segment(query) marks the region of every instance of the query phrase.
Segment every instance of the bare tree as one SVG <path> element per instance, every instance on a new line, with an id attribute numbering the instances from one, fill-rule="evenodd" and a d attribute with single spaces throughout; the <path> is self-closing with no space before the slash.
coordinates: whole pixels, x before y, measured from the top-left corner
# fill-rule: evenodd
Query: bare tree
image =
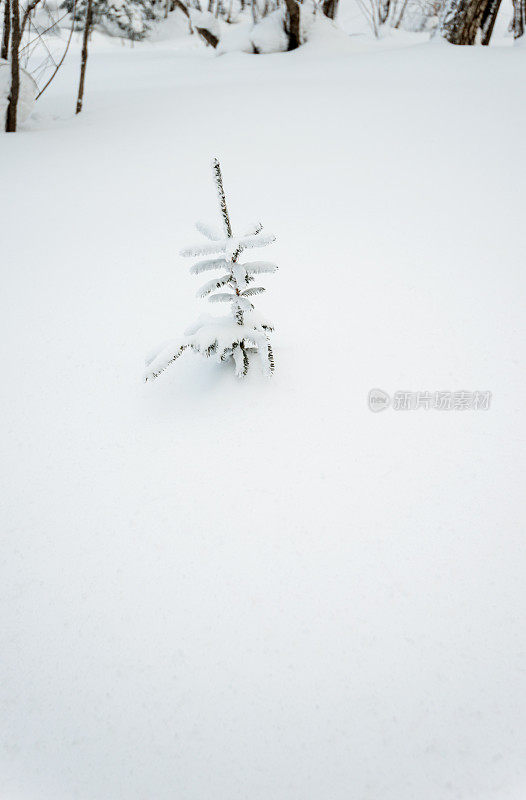
<path id="1" fill-rule="evenodd" d="M 88 41 L 93 19 L 93 5 L 92 0 L 87 0 L 86 16 L 85 21 L 83 37 L 83 42 L 81 56 L 81 66 L 79 86 L 76 108 L 76 114 L 80 113 L 82 109 L 84 89 L 86 68 L 88 56 Z"/>
<path id="2" fill-rule="evenodd" d="M 526 26 L 526 0 L 513 0 L 513 16 L 510 28 L 513 33 L 515 39 L 519 38 L 524 35 L 524 33 Z"/>
<path id="3" fill-rule="evenodd" d="M 32 14 L 36 7 L 42 0 L 32 0 L 27 6 L 24 13 L 20 27 L 20 37 L 22 38 L 27 24 L 30 19 Z"/>
<path id="4" fill-rule="evenodd" d="M 338 0 L 323 0 L 322 6 L 322 10 L 324 15 L 333 20 L 336 18 L 337 11 L 338 5 Z"/>
<path id="5" fill-rule="evenodd" d="M 10 0 L 4 0 L 4 12 L 3 29 L 0 53 L 0 58 L 7 60 L 9 52 L 10 31 L 11 19 L 11 13 Z"/>
<path id="6" fill-rule="evenodd" d="M 481 25 L 481 44 L 486 46 L 489 45 L 499 10 L 501 4 L 501 0 L 491 0 L 491 2 L 487 4 L 482 16 Z"/>
<path id="7" fill-rule="evenodd" d="M 403 0 L 401 7 L 396 20 L 393 25 L 394 29 L 399 29 L 405 14 L 407 6 L 408 6 L 408 0 Z"/>
<path id="8" fill-rule="evenodd" d="M 11 86 L 7 111 L 5 128 L 6 132 L 16 132 L 17 122 L 17 109 L 19 96 L 20 78 L 19 58 L 20 38 L 20 17 L 19 4 L 18 0 L 11 0 Z"/>
<path id="9" fill-rule="evenodd" d="M 69 48 L 71 42 L 74 29 L 74 13 L 72 19 L 71 26 L 68 38 L 66 44 L 65 48 L 59 61 L 55 65 L 51 75 L 44 85 L 40 90 L 35 99 L 37 101 L 40 97 L 49 86 L 52 82 L 56 76 L 65 59 L 68 52 Z"/>
<path id="10" fill-rule="evenodd" d="M 478 43 L 488 45 L 490 41 L 501 0 L 452 0 L 446 11 L 442 27 L 443 34 L 447 40 L 454 44 L 461 45 L 472 45 Z"/>
<path id="11" fill-rule="evenodd" d="M 412 32 L 432 31 L 434 33 L 436 32 L 441 12 L 443 8 L 443 0 L 403 0 L 400 4 L 395 1 L 395 5 L 390 14 L 390 24 L 395 29 L 399 29 L 403 21 L 405 30 Z"/>
<path id="12" fill-rule="evenodd" d="M 380 0 L 379 5 L 379 15 L 378 13 L 379 23 L 382 25 L 386 23 L 390 13 L 391 9 L 391 0 Z"/>
<path id="13" fill-rule="evenodd" d="M 378 38 L 379 34 L 379 29 L 381 24 L 380 17 L 380 0 L 355 0 L 362 13 L 368 22 L 375 37 Z"/>
<path id="14" fill-rule="evenodd" d="M 11 82 L 5 121 L 5 131 L 16 132 L 19 119 L 19 103 L 22 80 L 32 85 L 34 92 L 34 99 L 37 100 L 53 80 L 64 61 L 70 44 L 73 31 L 73 23 L 61 58 L 57 61 L 46 43 L 47 34 L 55 36 L 60 22 L 68 13 L 57 19 L 45 0 L 32 0 L 24 7 L 20 5 L 19 0 L 4 0 L 4 19 L 0 57 L 10 60 Z M 34 11 L 40 3 L 46 20 L 44 24 L 34 21 Z"/>
<path id="15" fill-rule="evenodd" d="M 297 0 L 285 0 L 286 10 L 286 30 L 288 37 L 288 51 L 296 49 L 300 46 L 301 42 L 300 31 L 300 6 Z"/>

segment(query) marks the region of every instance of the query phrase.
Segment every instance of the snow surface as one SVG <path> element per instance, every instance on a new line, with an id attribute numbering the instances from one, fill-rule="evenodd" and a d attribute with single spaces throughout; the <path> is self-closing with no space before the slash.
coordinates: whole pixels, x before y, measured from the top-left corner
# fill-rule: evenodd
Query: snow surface
<path id="1" fill-rule="evenodd" d="M 2 135 L 2 393 L 1 732 L 0 798 L 14 800 L 523 800 L 526 793 L 526 676 L 524 482 L 524 129 L 525 49 L 430 47 L 364 50 L 354 36 L 331 52 L 321 39 L 292 54 L 216 56 L 193 37 L 160 41 L 128 47 L 93 36 L 83 114 L 73 117 L 78 70 L 78 37 L 63 68 L 20 134 Z M 254 371 L 241 383 L 230 368 L 188 354 L 152 383 L 142 384 L 143 356 L 151 344 L 184 329 L 206 302 L 195 300 L 196 281 L 176 252 L 189 240 L 193 219 L 219 220 L 209 164 L 212 155 L 220 155 L 233 226 L 242 231 L 256 213 L 278 237 L 271 256 L 281 267 L 257 306 L 275 322 L 276 373 L 270 382 Z M 386 390 L 491 390 L 490 411 L 370 413 L 365 400 L 373 386 Z"/>

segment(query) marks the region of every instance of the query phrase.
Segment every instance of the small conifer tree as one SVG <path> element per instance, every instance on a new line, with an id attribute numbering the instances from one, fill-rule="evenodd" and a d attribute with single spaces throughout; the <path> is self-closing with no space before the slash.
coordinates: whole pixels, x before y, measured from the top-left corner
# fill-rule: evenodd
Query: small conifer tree
<path id="1" fill-rule="evenodd" d="M 80 29 L 85 28 L 86 17 L 89 11 L 91 16 L 90 27 L 101 29 L 111 35 L 135 41 L 143 40 L 151 30 L 151 22 L 155 19 L 154 4 L 153 0 L 62 0 L 60 7 L 66 10 L 74 15 L 74 25 Z"/>
<path id="2" fill-rule="evenodd" d="M 209 357 L 214 356 L 221 362 L 233 360 L 237 377 L 246 376 L 250 363 L 250 353 L 258 359 L 264 373 L 270 376 L 274 369 L 274 358 L 269 336 L 274 327 L 255 311 L 251 298 L 265 291 L 264 287 L 251 285 L 259 274 L 276 272 L 276 264 L 267 261 L 241 262 L 242 253 L 247 249 L 266 246 L 276 240 L 273 234 L 263 233 L 261 223 L 256 223 L 243 236 L 238 237 L 233 234 L 225 196 L 219 160 L 214 159 L 212 163 L 214 178 L 217 189 L 224 234 L 220 234 L 205 224 L 196 222 L 196 228 L 208 241 L 182 250 L 181 255 L 185 257 L 197 257 L 221 254 L 217 257 L 197 261 L 190 269 L 191 273 L 197 275 L 207 271 L 218 270 L 221 274 L 204 284 L 196 293 L 199 298 L 206 298 L 213 303 L 227 303 L 231 309 L 229 315 L 224 317 L 202 316 L 196 324 L 187 330 L 183 341 L 172 342 L 155 351 L 146 363 L 145 381 L 151 380 L 157 377 L 188 348 Z"/>

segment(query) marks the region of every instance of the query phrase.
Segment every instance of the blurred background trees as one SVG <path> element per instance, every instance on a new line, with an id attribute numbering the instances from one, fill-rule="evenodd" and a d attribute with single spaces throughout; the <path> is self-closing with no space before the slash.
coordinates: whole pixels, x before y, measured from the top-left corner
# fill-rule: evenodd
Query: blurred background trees
<path id="1" fill-rule="evenodd" d="M 441 36 L 454 45 L 490 45 L 498 16 L 508 27 L 510 41 L 522 39 L 526 26 L 526 0 L 24 0 L 0 0 L 0 115 L 4 116 L 4 129 L 12 133 L 54 78 L 65 58 L 75 30 L 82 34 L 81 69 L 76 111 L 82 110 L 90 38 L 94 31 L 132 43 L 147 38 L 169 18 L 180 18 L 181 30 L 220 52 L 237 49 L 256 54 L 297 49 L 307 40 L 313 24 L 318 20 L 324 19 L 338 25 L 343 3 L 346 15 L 350 3 L 361 16 L 373 36 L 380 39 L 395 29 Z M 348 24 L 345 32 L 352 34 Z"/>

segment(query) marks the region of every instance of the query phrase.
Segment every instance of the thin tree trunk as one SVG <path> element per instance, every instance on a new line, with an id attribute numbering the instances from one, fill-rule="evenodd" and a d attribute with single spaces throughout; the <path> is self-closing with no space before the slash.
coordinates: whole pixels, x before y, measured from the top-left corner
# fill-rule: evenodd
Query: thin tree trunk
<path id="1" fill-rule="evenodd" d="M 173 0 L 173 8 L 180 8 L 181 11 L 185 14 L 188 19 L 190 19 L 190 15 L 188 10 L 186 6 L 180 1 L 182 0 Z"/>
<path id="2" fill-rule="evenodd" d="M 189 30 L 189 34 L 192 35 L 194 34 L 194 30 L 191 21 L 189 12 L 187 8 L 181 0 L 172 0 L 171 9 L 172 11 L 177 8 L 178 8 L 184 13 L 188 20 Z M 209 0 L 212 2 L 214 0 Z"/>
<path id="3" fill-rule="evenodd" d="M 492 2 L 486 6 L 485 12 L 483 16 L 481 24 L 482 36 L 481 44 L 487 46 L 489 45 L 501 3 L 501 0 L 492 0 Z"/>
<path id="4" fill-rule="evenodd" d="M 299 3 L 294 0 L 285 0 L 287 11 L 287 19 L 288 27 L 287 31 L 288 35 L 288 51 L 296 49 L 300 46 L 301 42 L 300 37 L 300 8 Z"/>
<path id="5" fill-rule="evenodd" d="M 215 35 L 211 33 L 208 29 L 196 26 L 195 30 L 196 30 L 198 34 L 202 37 L 205 42 L 207 46 L 209 45 L 216 49 L 219 42 L 219 40 Z"/>
<path id="6" fill-rule="evenodd" d="M 517 39 L 524 35 L 524 33 L 526 26 L 526 0 L 513 0 L 513 19 L 510 27 L 514 35 L 514 38 Z"/>
<path id="7" fill-rule="evenodd" d="M 337 17 L 336 16 L 338 5 L 338 0 L 324 0 L 322 6 L 322 10 L 325 16 L 333 20 Z"/>
<path id="8" fill-rule="evenodd" d="M 0 57 L 6 60 L 8 59 L 10 34 L 11 18 L 10 0 L 5 0 L 4 5 L 4 13 L 3 30 L 1 47 L 0 52 Z"/>
<path id="9" fill-rule="evenodd" d="M 379 24 L 381 25 L 385 24 L 388 18 L 390 11 L 390 0 L 384 0 L 378 4 L 378 14 Z"/>
<path id="10" fill-rule="evenodd" d="M 227 238 L 231 238 L 233 235 L 230 219 L 226 202 L 226 199 L 219 160 L 215 157 L 212 162 L 212 167 L 217 190 L 221 217 L 222 217 L 224 233 Z"/>
<path id="11" fill-rule="evenodd" d="M 223 223 L 223 230 L 227 238 L 232 238 L 233 232 L 227 206 L 219 160 L 215 157 L 212 162 L 212 167 L 217 190 L 221 216 Z M 239 305 L 235 316 L 238 325 L 243 325 L 244 320 L 243 313 Z M 231 262 L 235 264 L 241 252 L 241 248 L 239 246 L 231 256 Z M 236 279 L 235 284 L 235 292 L 238 297 L 240 294 L 240 290 Z"/>
<path id="12" fill-rule="evenodd" d="M 89 35 L 92 23 L 93 11 L 92 0 L 87 0 L 87 4 L 85 24 L 83 38 L 83 42 L 81 56 L 81 66 L 79 86 L 76 108 L 76 114 L 80 113 L 82 109 L 84 89 L 86 68 L 88 56 L 88 43 Z"/>
<path id="13" fill-rule="evenodd" d="M 19 4 L 18 0 L 11 0 L 11 86 L 6 118 L 6 132 L 16 132 L 17 124 L 17 108 L 19 96 L 20 79 L 19 60 L 20 34 L 20 23 Z"/>
<path id="14" fill-rule="evenodd" d="M 393 27 L 398 30 L 400 26 L 404 16 L 408 1 L 409 0 L 404 0 L 397 20 Z"/>

